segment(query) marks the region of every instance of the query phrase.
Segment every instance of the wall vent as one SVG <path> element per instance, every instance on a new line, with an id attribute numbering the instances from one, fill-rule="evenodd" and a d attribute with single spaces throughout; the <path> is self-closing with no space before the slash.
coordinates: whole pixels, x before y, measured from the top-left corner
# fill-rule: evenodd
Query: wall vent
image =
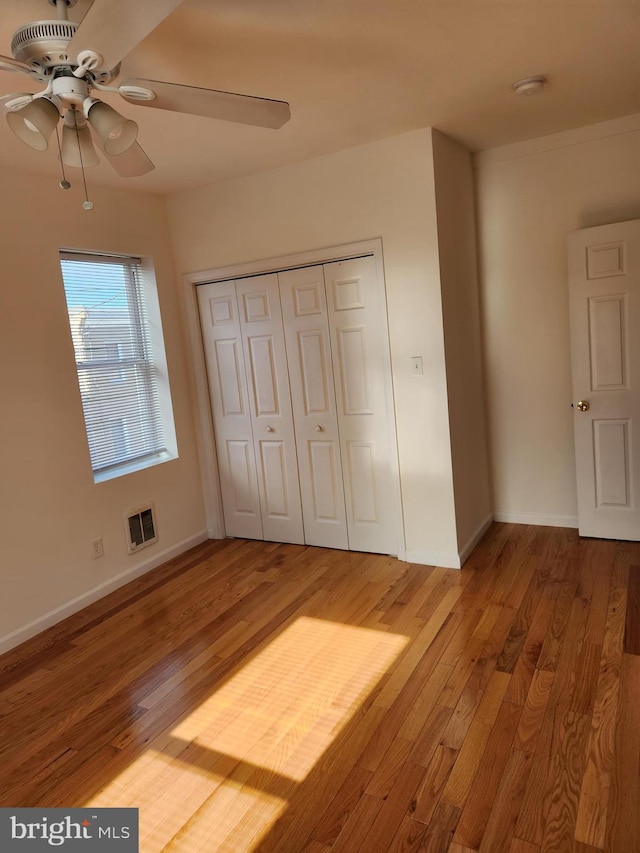
<path id="1" fill-rule="evenodd" d="M 134 553 L 156 542 L 158 537 L 157 537 L 153 505 L 148 503 L 147 505 L 128 511 L 125 516 L 125 529 L 128 551 L 130 553 Z"/>

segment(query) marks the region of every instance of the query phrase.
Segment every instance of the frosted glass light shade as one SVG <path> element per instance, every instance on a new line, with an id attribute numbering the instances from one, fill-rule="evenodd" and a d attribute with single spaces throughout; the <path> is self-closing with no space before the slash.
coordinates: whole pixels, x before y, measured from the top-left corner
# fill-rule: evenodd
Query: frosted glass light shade
<path id="1" fill-rule="evenodd" d="M 12 131 L 23 141 L 31 147 L 37 150 L 46 150 L 48 146 L 48 139 L 59 121 L 59 115 L 57 107 L 45 97 L 35 99 L 30 103 L 19 109 L 7 112 L 7 121 Z"/>
<path id="2" fill-rule="evenodd" d="M 138 129 L 137 123 L 125 118 L 106 103 L 98 101 L 90 106 L 87 115 L 88 120 L 100 138 L 106 153 L 112 155 L 118 155 L 127 150 L 136 140 Z"/>
<path id="3" fill-rule="evenodd" d="M 63 163 L 72 167 L 82 167 L 87 168 L 97 166 L 100 161 L 97 153 L 92 142 L 90 128 L 87 126 L 76 128 L 64 124 L 62 131 L 61 153 Z"/>

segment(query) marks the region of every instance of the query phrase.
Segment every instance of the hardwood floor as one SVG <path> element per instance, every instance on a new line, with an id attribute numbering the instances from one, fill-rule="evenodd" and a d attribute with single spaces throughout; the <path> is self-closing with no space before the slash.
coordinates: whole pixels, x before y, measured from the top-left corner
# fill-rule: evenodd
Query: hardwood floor
<path id="1" fill-rule="evenodd" d="M 0 806 L 136 806 L 140 808 L 141 851 L 327 853 L 446 853 L 597 853 L 637 853 L 640 849 L 640 657 L 625 651 L 637 651 L 640 544 L 580 539 L 574 530 L 495 524 L 462 571 L 416 566 L 382 556 L 237 540 L 206 543 L 123 588 L 0 659 Z"/>

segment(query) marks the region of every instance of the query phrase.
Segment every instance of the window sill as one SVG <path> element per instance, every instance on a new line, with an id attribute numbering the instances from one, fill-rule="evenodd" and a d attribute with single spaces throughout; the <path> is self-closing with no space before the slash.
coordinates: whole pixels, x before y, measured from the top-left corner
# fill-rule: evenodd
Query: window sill
<path id="1" fill-rule="evenodd" d="M 162 453 L 139 460 L 123 463 L 103 471 L 93 473 L 94 483 L 100 483 L 155 466 L 156 465 L 178 458 L 178 455 L 163 451 Z"/>

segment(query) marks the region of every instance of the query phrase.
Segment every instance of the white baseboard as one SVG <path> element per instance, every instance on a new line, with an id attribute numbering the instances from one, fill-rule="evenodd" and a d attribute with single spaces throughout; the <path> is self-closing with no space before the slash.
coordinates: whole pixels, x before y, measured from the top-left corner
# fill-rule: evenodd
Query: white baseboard
<path id="1" fill-rule="evenodd" d="M 149 559 L 95 587 L 8 634 L 0 637 L 0 655 L 8 651 L 49 628 L 120 587 L 206 540 L 209 538 L 207 531 L 202 531 L 156 554 Z"/>
<path id="2" fill-rule="evenodd" d="M 460 569 L 462 564 L 460 557 L 457 553 L 452 552 L 418 551 L 406 550 L 404 561 L 420 565 L 437 566 L 445 568 Z"/>
<path id="3" fill-rule="evenodd" d="M 483 521 L 475 532 L 468 541 L 460 553 L 450 552 L 420 551 L 415 551 L 407 550 L 402 559 L 409 562 L 421 565 L 437 566 L 445 568 L 460 569 L 466 560 L 494 520 L 494 516 L 490 514 Z"/>
<path id="4" fill-rule="evenodd" d="M 500 522 L 558 527 L 579 528 L 578 517 L 550 514 L 542 514 L 522 512 L 518 513 L 504 512 L 496 512 L 493 516 L 495 521 Z"/>
<path id="5" fill-rule="evenodd" d="M 479 526 L 475 532 L 470 538 L 465 546 L 460 550 L 460 557 L 461 565 L 463 565 L 493 522 L 494 518 L 493 514 L 489 514 Z"/>

